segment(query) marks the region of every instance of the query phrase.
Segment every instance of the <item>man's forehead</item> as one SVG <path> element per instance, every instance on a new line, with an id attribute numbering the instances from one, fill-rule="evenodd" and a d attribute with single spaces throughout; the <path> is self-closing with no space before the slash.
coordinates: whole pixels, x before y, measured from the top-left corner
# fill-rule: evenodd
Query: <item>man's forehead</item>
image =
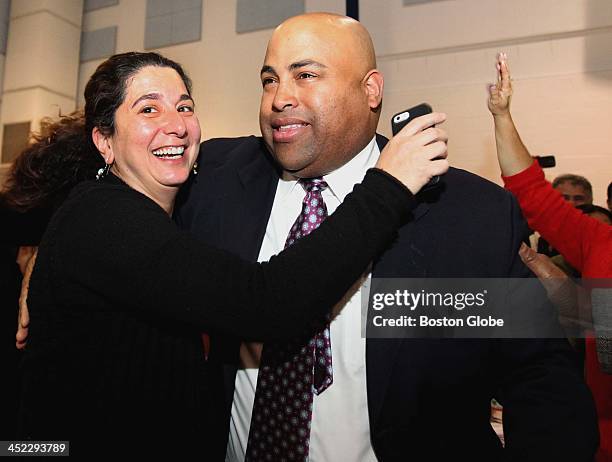
<path id="1" fill-rule="evenodd" d="M 301 43 L 293 43 L 290 41 L 278 41 L 275 43 L 271 43 L 267 51 L 265 59 L 267 60 L 271 59 L 280 60 L 287 62 L 294 62 L 303 61 L 308 59 L 320 62 L 323 58 L 329 54 L 329 46 L 320 46 L 316 43 L 312 41 Z"/>
<path id="2" fill-rule="evenodd" d="M 571 180 L 567 180 L 562 182 L 557 185 L 557 189 L 570 189 L 574 190 L 577 189 L 583 191 L 586 189 L 581 185 L 579 184 L 572 184 Z"/>
<path id="3" fill-rule="evenodd" d="M 310 66 L 317 67 L 321 69 L 332 69 L 345 65 L 347 60 L 351 62 L 355 63 L 356 59 L 350 59 L 351 51 L 343 49 L 318 39 L 305 43 L 301 42 L 280 40 L 278 41 L 271 41 L 264 59 L 263 67 L 273 67 L 276 71 L 285 70 L 294 70 L 301 67 Z"/>
<path id="4" fill-rule="evenodd" d="M 365 71 L 376 67 L 375 56 L 371 40 L 367 31 L 357 22 L 351 19 L 335 15 L 313 14 L 291 19 L 280 25 L 273 33 L 268 44 L 264 65 L 287 67 L 290 63 L 310 59 L 324 64 L 330 68 L 340 67 L 347 70 L 361 70 Z"/>

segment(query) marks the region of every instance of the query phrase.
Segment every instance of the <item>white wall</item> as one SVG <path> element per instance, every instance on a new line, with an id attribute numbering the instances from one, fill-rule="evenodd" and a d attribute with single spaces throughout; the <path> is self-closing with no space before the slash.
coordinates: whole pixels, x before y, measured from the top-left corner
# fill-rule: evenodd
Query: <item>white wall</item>
<path id="1" fill-rule="evenodd" d="M 361 0 L 361 20 L 371 33 L 377 49 L 378 64 L 385 76 L 385 102 L 379 130 L 389 135 L 389 119 L 392 114 L 424 100 L 449 116 L 446 126 L 450 136 L 449 149 L 452 164 L 470 170 L 499 183 L 491 118 L 486 107 L 486 84 L 495 78 L 494 60 L 496 52 L 502 50 L 508 53 L 514 83 L 513 115 L 524 141 L 533 154 L 555 154 L 558 167 L 546 171 L 549 179 L 561 173 L 577 173 L 586 176 L 593 183 L 595 204 L 605 205 L 605 190 L 612 177 L 612 68 L 612 2 L 607 0 L 449 0 L 405 7 L 400 0 L 383 2 L 375 0 Z"/>
<path id="2" fill-rule="evenodd" d="M 450 116 L 446 126 L 450 134 L 451 163 L 499 182 L 499 173 L 495 158 L 492 125 L 486 106 L 486 84 L 495 78 L 494 57 L 499 49 L 508 52 L 515 85 L 514 116 L 525 142 L 534 154 L 555 154 L 559 166 L 546 172 L 550 178 L 565 172 L 582 173 L 593 182 L 596 203 L 604 204 L 605 189 L 612 176 L 610 166 L 612 158 L 612 113 L 609 109 L 612 97 L 612 0 L 449 0 L 404 7 L 401 0 L 360 0 L 361 20 L 371 32 L 377 49 L 378 63 L 385 76 L 385 103 L 379 131 L 389 135 L 389 119 L 392 114 L 411 105 L 427 101 Z M 258 75 L 271 29 L 239 35 L 235 34 L 235 1 L 203 0 L 202 41 L 160 49 L 162 53 L 184 64 L 194 82 L 194 91 L 204 138 L 259 133 L 257 118 L 260 90 Z M 118 25 L 117 52 L 143 49 L 146 0 L 122 0 L 118 5 L 84 14 L 83 30 L 90 30 Z M 306 0 L 306 11 L 344 12 L 344 0 Z M 86 81 L 101 60 L 80 65 L 79 100 L 82 106 L 82 93 Z"/>
<path id="3" fill-rule="evenodd" d="M 4 61 L 2 85 L 3 91 L 0 112 L 0 141 L 2 137 L 2 128 L 5 124 L 31 121 L 32 130 L 38 130 L 40 119 L 47 116 L 55 117 L 60 113 L 68 113 L 75 109 L 75 93 L 77 86 L 78 63 L 81 23 L 82 0 L 25 0 L 12 2 L 7 51 Z"/>
<path id="4" fill-rule="evenodd" d="M 167 47 L 156 50 L 184 65 L 194 83 L 194 95 L 203 132 L 203 138 L 236 136 L 259 133 L 258 112 L 261 89 L 259 74 L 271 29 L 241 34 L 235 34 L 236 16 L 236 1 L 218 0 L 203 0 L 202 41 Z M 116 6 L 86 13 L 83 19 L 83 30 L 93 30 L 114 25 L 118 25 L 117 52 L 143 50 L 146 0 L 123 0 Z M 305 0 L 306 11 L 327 11 L 344 13 L 344 0 Z M 82 63 L 80 68 L 79 85 L 79 104 L 83 105 L 83 91 L 87 80 L 102 60 Z"/>

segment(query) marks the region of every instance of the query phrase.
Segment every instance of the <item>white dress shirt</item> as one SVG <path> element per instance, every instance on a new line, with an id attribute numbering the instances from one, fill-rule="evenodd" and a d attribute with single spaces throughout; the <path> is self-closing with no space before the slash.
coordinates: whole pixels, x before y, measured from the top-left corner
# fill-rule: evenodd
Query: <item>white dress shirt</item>
<path id="1" fill-rule="evenodd" d="M 369 275 L 358 281 L 347 296 L 348 300 L 331 323 L 331 334 L 333 377 L 333 384 L 320 395 L 314 395 L 309 460 L 313 462 L 340 461 L 370 462 L 376 460 L 370 440 L 366 385 L 365 339 L 361 336 L 361 284 L 369 279 Z M 306 193 L 296 180 L 281 179 L 278 184 L 274 202 L 259 256 L 257 261 L 266 261 L 283 250 L 290 229 L 301 211 L 303 199 Z M 236 377 L 226 461 L 231 462 L 243 462 L 245 457 L 258 373 L 258 368 L 238 369 Z M 355 184 L 362 181 L 367 169 L 376 165 L 380 152 L 374 138 L 360 153 L 343 166 L 323 178 L 329 186 L 322 193 L 330 216 L 352 190 Z M 244 364 L 249 364 L 244 347 L 240 352 Z"/>

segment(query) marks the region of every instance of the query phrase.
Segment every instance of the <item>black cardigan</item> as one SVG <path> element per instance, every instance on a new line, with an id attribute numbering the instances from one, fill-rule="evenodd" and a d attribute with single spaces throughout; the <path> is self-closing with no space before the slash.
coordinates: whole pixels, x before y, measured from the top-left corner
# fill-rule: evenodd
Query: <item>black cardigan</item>
<path id="1" fill-rule="evenodd" d="M 264 264 L 251 263 L 201 243 L 189 234 L 179 231 L 168 215 L 154 202 L 112 176 L 101 182 L 88 182 L 78 186 L 54 216 L 42 240 L 30 287 L 29 304 L 31 321 L 30 334 L 23 364 L 23 393 L 20 417 L 20 437 L 36 439 L 71 439 L 71 454 L 84 454 L 121 447 L 126 451 L 143 452 L 207 450 L 206 437 L 214 434 L 219 424 L 211 421 L 209 409 L 221 401 L 220 369 L 204 360 L 199 332 L 212 329 L 261 340 L 281 339 L 304 333 L 304 329 L 321 320 L 377 255 L 391 242 L 398 227 L 407 219 L 416 201 L 404 186 L 379 170 L 371 170 L 356 189 L 318 230 Z"/>

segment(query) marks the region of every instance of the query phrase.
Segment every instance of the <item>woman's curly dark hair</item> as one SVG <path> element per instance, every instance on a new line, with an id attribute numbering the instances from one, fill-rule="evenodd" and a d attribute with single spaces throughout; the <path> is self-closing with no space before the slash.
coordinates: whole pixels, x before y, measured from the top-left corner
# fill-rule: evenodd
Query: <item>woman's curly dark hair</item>
<path id="1" fill-rule="evenodd" d="M 112 136 L 115 132 L 115 112 L 124 100 L 129 81 L 138 71 L 147 66 L 172 68 L 179 74 L 189 94 L 191 94 L 191 81 L 181 66 L 177 63 L 163 56 L 153 52 L 128 52 L 112 56 L 100 64 L 87 83 L 84 94 L 85 98 L 85 112 L 75 112 L 56 121 L 47 118 L 42 121 L 40 133 L 32 135 L 32 142 L 17 158 L 10 169 L 0 199 L 0 204 L 20 212 L 26 212 L 33 209 L 58 208 L 74 185 L 86 179 L 94 179 L 98 169 L 105 165 L 92 140 L 92 130 L 97 127 L 103 135 Z"/>
<path id="2" fill-rule="evenodd" d="M 76 111 L 57 120 L 46 118 L 42 120 L 40 132 L 31 134 L 30 144 L 15 160 L 9 170 L 2 192 L 2 199 L 5 205 L 19 212 L 26 212 L 35 208 L 55 208 L 61 204 L 73 186 L 86 179 L 93 179 L 97 170 L 104 165 L 102 157 L 94 150 L 86 135 L 84 117 L 82 111 Z"/>

